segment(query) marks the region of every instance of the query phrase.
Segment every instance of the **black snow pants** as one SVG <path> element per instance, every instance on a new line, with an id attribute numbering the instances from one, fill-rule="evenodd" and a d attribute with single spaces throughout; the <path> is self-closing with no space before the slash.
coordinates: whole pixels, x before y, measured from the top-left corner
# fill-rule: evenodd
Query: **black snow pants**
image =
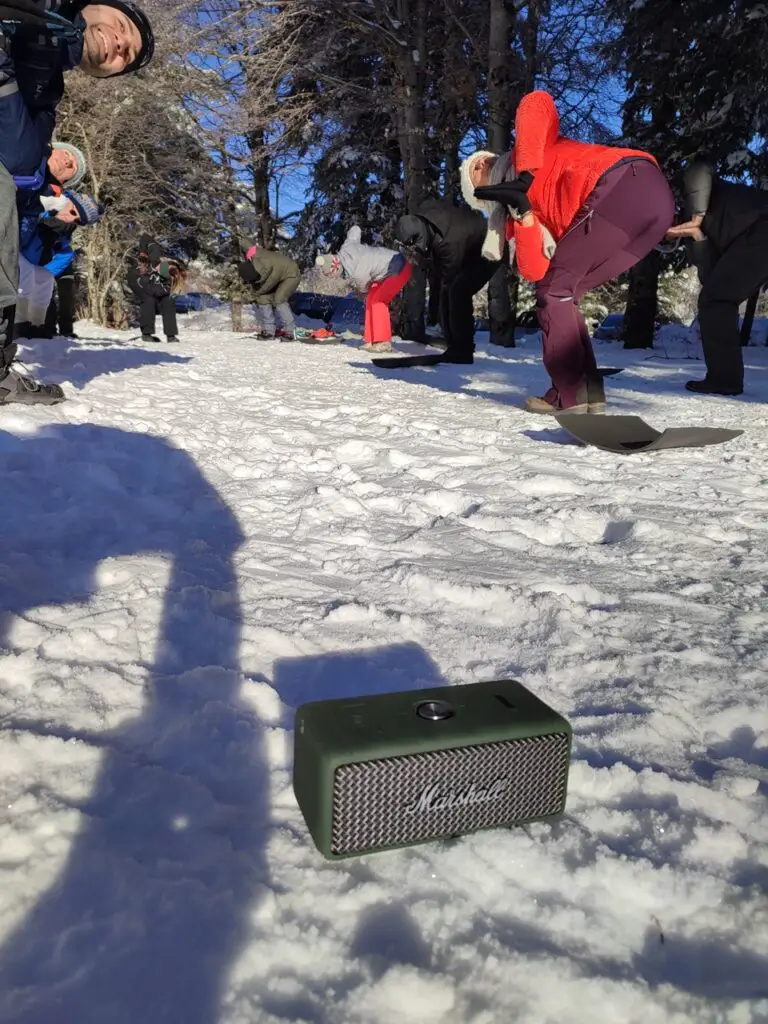
<path id="1" fill-rule="evenodd" d="M 743 387 L 743 357 L 739 326 L 739 306 L 768 281 L 768 219 L 761 219 L 734 241 L 717 260 L 704 279 L 698 302 L 699 322 L 708 380 L 717 386 L 739 389 Z"/>
<path id="2" fill-rule="evenodd" d="M 463 357 L 474 355 L 474 323 L 473 298 L 489 281 L 498 268 L 498 264 L 480 258 L 464 266 L 457 276 L 449 283 L 442 285 L 440 301 L 440 320 L 448 352 Z"/>
<path id="3" fill-rule="evenodd" d="M 142 335 L 154 335 L 155 321 L 158 313 L 162 316 L 164 334 L 168 337 L 176 337 L 178 332 L 175 303 L 172 295 L 167 295 L 160 297 L 146 296 L 142 298 L 140 309 L 140 323 Z"/>

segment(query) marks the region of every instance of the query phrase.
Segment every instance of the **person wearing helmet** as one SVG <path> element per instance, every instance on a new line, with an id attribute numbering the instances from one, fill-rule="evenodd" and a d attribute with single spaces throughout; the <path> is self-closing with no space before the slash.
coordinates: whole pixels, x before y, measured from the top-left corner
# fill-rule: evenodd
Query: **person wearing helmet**
<path id="1" fill-rule="evenodd" d="M 27 207 L 44 190 L 57 107 L 64 93 L 64 72 L 76 68 L 94 78 L 109 78 L 134 72 L 148 66 L 154 52 L 154 37 L 149 19 L 133 0 L 107 0 L 103 3 L 90 3 L 79 0 L 0 0 L 0 402 L 44 403 L 61 400 L 60 389 L 43 385 L 11 369 L 16 350 L 12 340 L 19 275 L 19 231 L 16 189 L 22 206 Z"/>

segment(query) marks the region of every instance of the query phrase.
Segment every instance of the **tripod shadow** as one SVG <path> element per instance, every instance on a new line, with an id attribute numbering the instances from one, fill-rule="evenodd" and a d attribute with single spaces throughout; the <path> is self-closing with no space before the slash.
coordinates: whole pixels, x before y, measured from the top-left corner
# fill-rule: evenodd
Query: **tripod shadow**
<path id="1" fill-rule="evenodd" d="M 91 733 L 57 722 L 5 716 L 3 730 L 88 743 L 104 752 L 91 795 L 75 806 L 83 822 L 59 878 L 0 948 L 0 1019 L 6 1024 L 128 1024 L 179 1021 L 188 1024 L 216 1024 L 228 972 L 245 938 L 253 895 L 266 880 L 267 776 L 255 723 L 238 703 L 241 609 L 233 557 L 244 539 L 234 516 L 187 455 L 159 439 L 100 426 L 56 426 L 26 440 L 0 434 L 0 466 L 5 484 L 4 522 L 7 535 L 0 561 L 0 647 L 7 646 L 12 617 L 41 606 L 88 602 L 95 592 L 96 570 L 103 559 L 151 553 L 167 555 L 171 568 L 154 663 L 147 667 L 143 709 L 134 720 L 112 731 Z"/>

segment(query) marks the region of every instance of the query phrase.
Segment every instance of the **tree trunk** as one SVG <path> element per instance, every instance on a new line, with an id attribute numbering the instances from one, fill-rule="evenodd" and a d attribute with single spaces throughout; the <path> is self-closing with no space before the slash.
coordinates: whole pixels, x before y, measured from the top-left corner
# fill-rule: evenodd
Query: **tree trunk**
<path id="1" fill-rule="evenodd" d="M 460 192 L 460 140 L 457 132 L 450 132 L 444 156 L 444 170 L 443 193 L 448 199 L 454 199 Z"/>
<path id="2" fill-rule="evenodd" d="M 276 242 L 276 227 L 270 204 L 269 189 L 271 178 L 270 158 L 265 143 L 264 132 L 260 129 L 248 133 L 248 142 L 251 153 L 255 212 L 258 225 L 256 243 L 265 248 L 273 248 Z"/>
<path id="3" fill-rule="evenodd" d="M 658 283 L 661 262 L 659 252 L 654 250 L 629 271 L 629 286 L 624 325 L 624 347 L 629 349 L 652 348 L 655 331 L 655 322 L 657 313 Z"/>
<path id="4" fill-rule="evenodd" d="M 510 53 L 511 19 L 505 0 L 489 0 L 490 6 L 489 62 L 488 69 L 488 124 L 487 137 L 489 150 L 496 153 L 505 153 L 509 148 L 512 104 L 513 100 L 510 85 Z M 491 343 L 507 347 L 514 347 L 516 311 L 511 308 L 508 265 L 503 261 L 489 283 L 488 300 Z"/>
<path id="5" fill-rule="evenodd" d="M 403 111 L 400 123 L 400 148 L 404 174 L 406 212 L 410 212 L 420 204 L 425 195 L 426 177 L 425 73 L 427 56 L 427 0 L 402 0 L 403 23 L 412 26 L 410 45 L 400 51 L 398 61 L 403 93 Z M 403 293 L 403 316 L 399 333 L 410 340 L 426 342 L 425 324 L 427 275 L 420 268 L 414 267 L 411 278 Z"/>
<path id="6" fill-rule="evenodd" d="M 425 72 L 428 57 L 427 48 L 427 0 L 404 0 L 402 5 L 404 23 L 410 24 L 411 30 L 409 44 L 400 49 L 398 57 L 398 69 L 403 91 L 403 111 L 400 144 L 405 180 L 406 212 L 409 212 L 424 199 L 426 180 Z"/>
<path id="7" fill-rule="evenodd" d="M 238 299 L 233 299 L 231 302 L 231 323 L 232 331 L 236 333 L 243 331 L 243 301 Z"/>
<path id="8" fill-rule="evenodd" d="M 461 142 L 464 133 L 462 114 L 455 89 L 451 89 L 449 84 L 456 78 L 456 69 L 461 67 L 465 59 L 463 49 L 466 44 L 463 34 L 459 33 L 452 22 L 446 21 L 444 25 L 444 32 L 442 60 L 442 82 L 447 88 L 436 87 L 444 94 L 438 122 L 433 126 L 437 129 L 438 159 L 442 155 L 443 171 L 442 192 L 445 197 L 454 200 L 460 193 Z"/>
<path id="9" fill-rule="evenodd" d="M 243 245 L 240 237 L 236 203 L 235 198 L 236 193 L 233 169 L 231 159 L 226 149 L 226 142 L 222 140 L 219 146 L 219 153 L 226 186 L 226 201 L 224 205 L 224 216 L 230 239 L 230 250 L 233 261 L 238 262 L 243 256 L 246 249 Z"/>

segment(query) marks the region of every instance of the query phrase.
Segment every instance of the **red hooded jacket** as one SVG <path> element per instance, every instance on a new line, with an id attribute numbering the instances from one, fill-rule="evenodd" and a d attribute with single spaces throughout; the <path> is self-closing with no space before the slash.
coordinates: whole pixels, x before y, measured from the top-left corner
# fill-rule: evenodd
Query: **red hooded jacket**
<path id="1" fill-rule="evenodd" d="M 546 275 L 550 262 L 543 253 L 543 242 L 539 224 L 543 223 L 558 243 L 574 223 L 576 216 L 603 175 L 617 163 L 632 157 L 657 162 L 645 151 L 579 142 L 559 135 L 559 117 L 553 98 L 546 91 L 535 91 L 526 95 L 519 104 L 516 116 L 513 157 L 517 174 L 527 171 L 535 176 L 528 195 L 537 222 L 527 228 L 510 218 L 507 223 L 507 238 L 515 237 L 517 263 L 523 277 L 530 281 L 538 281 Z"/>

